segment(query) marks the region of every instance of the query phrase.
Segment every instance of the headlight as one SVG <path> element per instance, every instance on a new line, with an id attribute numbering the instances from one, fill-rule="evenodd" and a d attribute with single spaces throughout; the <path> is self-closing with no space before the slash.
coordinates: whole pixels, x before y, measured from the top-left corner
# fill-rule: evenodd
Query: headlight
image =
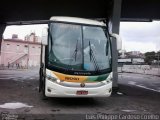
<path id="1" fill-rule="evenodd" d="M 50 82 L 51 81 L 55 83 L 56 83 L 60 84 L 58 83 L 63 82 L 57 78 L 57 76 L 52 73 L 52 71 L 47 69 L 46 72 L 46 80 L 47 78 Z"/>
<path id="2" fill-rule="evenodd" d="M 106 80 L 102 81 L 102 83 L 106 83 L 104 84 L 112 82 L 112 71 L 107 78 Z"/>
<path id="3" fill-rule="evenodd" d="M 105 83 L 109 83 L 113 80 L 110 79 L 108 79 L 101 82 L 107 84 Z"/>
<path id="4" fill-rule="evenodd" d="M 46 78 L 51 81 L 54 82 L 58 81 L 56 80 L 58 79 L 49 75 L 47 75 Z"/>
<path id="5" fill-rule="evenodd" d="M 111 72 L 108 77 L 107 80 L 108 81 L 112 81 L 113 77 L 113 73 Z"/>
<path id="6" fill-rule="evenodd" d="M 46 76 L 47 79 L 55 83 L 61 84 L 59 83 L 62 81 L 54 77 L 47 75 L 49 76 Z"/>

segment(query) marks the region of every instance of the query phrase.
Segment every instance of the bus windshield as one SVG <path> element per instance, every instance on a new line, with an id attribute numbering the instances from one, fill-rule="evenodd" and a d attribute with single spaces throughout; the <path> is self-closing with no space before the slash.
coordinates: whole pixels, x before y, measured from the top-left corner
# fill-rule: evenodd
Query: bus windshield
<path id="1" fill-rule="evenodd" d="M 59 68 L 66 68 L 69 70 L 90 71 L 99 71 L 103 70 L 108 69 L 111 67 L 111 54 L 109 37 L 105 31 L 106 31 L 103 27 L 99 26 L 94 26 L 82 24 L 78 25 L 77 24 L 59 23 L 53 23 L 55 22 L 49 24 L 49 43 L 48 47 L 49 49 L 48 64 Z"/>

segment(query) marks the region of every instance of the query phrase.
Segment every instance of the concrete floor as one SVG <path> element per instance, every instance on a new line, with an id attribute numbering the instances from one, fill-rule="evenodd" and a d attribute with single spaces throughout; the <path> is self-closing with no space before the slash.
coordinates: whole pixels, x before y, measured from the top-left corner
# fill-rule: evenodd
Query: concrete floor
<path id="1" fill-rule="evenodd" d="M 160 77 L 157 77 L 149 75 L 134 74 L 128 73 L 124 73 L 119 75 L 119 90 L 117 93 L 113 93 L 111 97 L 107 98 L 50 98 L 47 100 L 42 100 L 38 91 L 38 70 L 0 70 L 0 107 L 1 118 L 4 114 L 8 114 L 22 119 L 24 118 L 29 120 L 32 119 L 38 119 L 42 120 L 46 119 L 65 120 L 69 119 L 75 120 L 79 119 L 81 120 L 94 118 L 96 119 L 95 115 L 108 114 L 113 115 L 117 115 L 138 114 L 140 115 L 145 114 L 160 114 L 160 94 L 159 90 L 160 86 Z M 14 103 L 13 107 L 18 108 L 16 109 L 9 108 L 7 109 L 2 107 L 6 103 L 10 103 L 8 107 L 11 107 L 11 103 Z"/>

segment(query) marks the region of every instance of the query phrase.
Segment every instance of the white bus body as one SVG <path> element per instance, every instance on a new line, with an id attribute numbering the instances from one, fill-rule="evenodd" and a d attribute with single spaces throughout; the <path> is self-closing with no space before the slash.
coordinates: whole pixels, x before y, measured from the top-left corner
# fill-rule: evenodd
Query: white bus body
<path id="1" fill-rule="evenodd" d="M 119 36 L 115 34 L 109 34 L 108 29 L 105 23 L 93 20 L 71 17 L 51 17 L 50 21 L 48 25 L 48 31 L 43 35 L 42 46 L 41 64 L 40 73 L 40 89 L 45 97 L 110 97 L 112 90 L 112 63 L 111 46 L 111 42 L 110 37 L 112 36 L 120 40 Z"/>

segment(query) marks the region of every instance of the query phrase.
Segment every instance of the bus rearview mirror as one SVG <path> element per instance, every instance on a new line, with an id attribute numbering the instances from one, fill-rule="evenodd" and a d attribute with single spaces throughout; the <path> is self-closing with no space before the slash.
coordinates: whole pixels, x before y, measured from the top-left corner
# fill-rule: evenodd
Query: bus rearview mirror
<path id="1" fill-rule="evenodd" d="M 110 36 L 116 39 L 117 43 L 117 50 L 121 50 L 122 48 L 122 40 L 120 36 L 117 34 L 113 33 L 111 34 L 110 35 Z"/>
<path id="2" fill-rule="evenodd" d="M 42 31 L 42 45 L 48 45 L 48 28 L 44 28 Z"/>

